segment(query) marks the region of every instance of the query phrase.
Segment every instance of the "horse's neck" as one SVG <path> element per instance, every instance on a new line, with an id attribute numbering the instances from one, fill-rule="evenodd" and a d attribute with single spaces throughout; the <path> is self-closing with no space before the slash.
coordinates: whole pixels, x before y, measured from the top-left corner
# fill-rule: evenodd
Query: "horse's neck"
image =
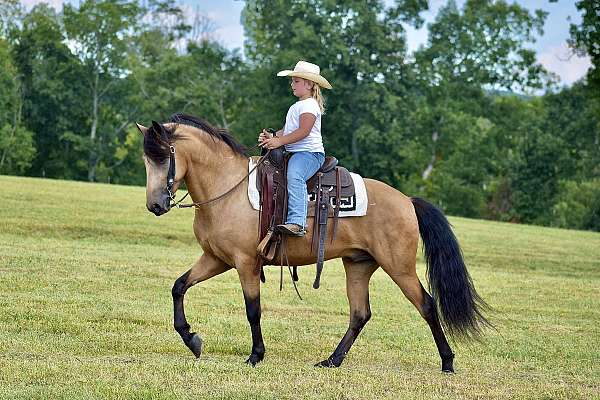
<path id="1" fill-rule="evenodd" d="M 248 172 L 248 160 L 233 153 L 228 148 L 223 151 L 208 152 L 204 154 L 197 152 L 192 152 L 189 161 L 188 171 L 185 178 L 185 182 L 193 202 L 198 203 L 210 200 L 220 196 L 232 188 L 244 178 Z M 238 188 L 228 195 L 210 204 L 198 208 L 197 213 L 205 219 L 214 219 L 226 212 L 229 204 L 238 199 L 241 188 Z"/>

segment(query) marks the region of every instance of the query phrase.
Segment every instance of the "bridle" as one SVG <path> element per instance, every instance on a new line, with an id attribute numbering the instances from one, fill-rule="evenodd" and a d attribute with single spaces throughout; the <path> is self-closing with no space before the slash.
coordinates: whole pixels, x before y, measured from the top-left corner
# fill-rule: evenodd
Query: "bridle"
<path id="1" fill-rule="evenodd" d="M 175 195 L 172 191 L 175 179 L 176 168 L 175 159 L 175 148 L 173 145 L 169 145 L 169 164 L 166 187 L 171 203 L 169 208 L 188 208 L 192 207 L 199 208 L 199 207 L 219 200 L 225 197 L 231 193 L 243 182 L 267 159 L 271 152 L 270 148 L 260 158 L 255 166 L 239 181 L 229 190 L 214 198 L 200 202 L 195 202 L 187 204 L 180 204 L 189 195 L 189 191 L 179 200 L 175 202 Z M 289 261 L 287 261 L 289 271 L 292 278 L 292 282 L 297 295 L 302 300 L 289 265 Z M 281 290 L 283 277 L 283 273 L 280 274 L 280 290 Z M 287 249 L 285 255 L 286 261 L 287 259 Z M 256 147 L 261 147 L 257 145 Z"/>
<path id="2" fill-rule="evenodd" d="M 175 162 L 175 149 L 173 145 L 169 145 L 169 165 L 167 177 L 166 191 L 168 192 L 169 197 L 173 202 L 175 199 L 175 194 L 171 191 L 174 184 L 175 176 L 176 171 L 175 170 L 176 165 Z"/>
<path id="3" fill-rule="evenodd" d="M 220 195 L 208 200 L 200 202 L 196 202 L 185 204 L 180 203 L 189 195 L 189 191 L 179 200 L 175 202 L 175 194 L 172 190 L 175 180 L 176 168 L 175 153 L 175 149 L 174 145 L 169 145 L 169 165 L 167 177 L 166 190 L 169 196 L 171 202 L 170 204 L 170 208 L 187 208 L 194 207 L 199 208 L 199 207 L 219 200 L 225 197 L 231 193 L 251 175 L 267 158 L 271 151 L 270 149 L 262 156 L 260 158 L 255 166 L 239 181 L 230 189 Z"/>

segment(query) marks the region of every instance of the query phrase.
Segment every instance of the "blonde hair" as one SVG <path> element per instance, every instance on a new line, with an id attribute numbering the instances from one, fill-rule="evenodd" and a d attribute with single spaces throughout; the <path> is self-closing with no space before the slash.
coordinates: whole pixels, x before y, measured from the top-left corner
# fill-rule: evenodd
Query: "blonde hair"
<path id="1" fill-rule="evenodd" d="M 313 85 L 311 89 L 311 95 L 317 102 L 319 106 L 321 113 L 324 114 L 325 112 L 325 100 L 322 94 L 321 95 L 321 90 L 320 86 L 316 83 L 313 82 Z"/>

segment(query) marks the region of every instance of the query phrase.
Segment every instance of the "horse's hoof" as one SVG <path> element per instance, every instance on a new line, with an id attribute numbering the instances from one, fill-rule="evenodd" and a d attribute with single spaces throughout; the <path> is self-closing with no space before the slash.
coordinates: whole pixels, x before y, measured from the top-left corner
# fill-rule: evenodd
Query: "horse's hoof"
<path id="1" fill-rule="evenodd" d="M 449 374 L 454 373 L 453 362 L 453 358 L 455 357 L 452 357 L 445 360 L 442 360 L 442 371 L 443 373 L 447 373 Z"/>
<path id="2" fill-rule="evenodd" d="M 336 362 L 330 359 L 327 359 L 315 364 L 315 367 L 324 368 L 336 368 L 340 366 L 341 364 L 341 360 L 340 362 Z"/>
<path id="3" fill-rule="evenodd" d="M 446 374 L 454 374 L 454 369 L 452 363 L 452 361 L 448 362 L 450 363 L 443 363 L 442 366 L 442 372 Z"/>
<path id="4" fill-rule="evenodd" d="M 455 355 L 451 354 L 447 356 L 443 356 L 441 361 L 442 361 L 441 366 L 442 372 L 445 373 L 449 374 L 454 373 L 453 362 Z"/>
<path id="5" fill-rule="evenodd" d="M 202 351 L 202 347 L 203 343 L 201 337 L 197 334 L 196 333 L 192 333 L 191 339 L 187 345 L 190 350 L 192 351 L 196 358 L 200 358 Z"/>
<path id="6" fill-rule="evenodd" d="M 251 354 L 245 362 L 247 364 L 253 367 L 257 366 L 255 365 L 262 361 L 263 358 L 264 357 L 254 353 L 252 354 Z"/>

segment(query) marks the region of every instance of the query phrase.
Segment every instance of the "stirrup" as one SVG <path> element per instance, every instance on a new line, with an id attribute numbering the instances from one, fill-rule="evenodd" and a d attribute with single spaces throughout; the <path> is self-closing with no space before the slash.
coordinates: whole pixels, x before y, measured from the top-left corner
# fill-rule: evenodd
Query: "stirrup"
<path id="1" fill-rule="evenodd" d="M 302 226 L 295 224 L 280 224 L 282 225 L 277 225 L 277 230 L 281 233 L 290 236 L 300 237 L 305 236 L 306 232 Z M 297 226 L 299 230 L 294 230 L 291 226 Z"/>

